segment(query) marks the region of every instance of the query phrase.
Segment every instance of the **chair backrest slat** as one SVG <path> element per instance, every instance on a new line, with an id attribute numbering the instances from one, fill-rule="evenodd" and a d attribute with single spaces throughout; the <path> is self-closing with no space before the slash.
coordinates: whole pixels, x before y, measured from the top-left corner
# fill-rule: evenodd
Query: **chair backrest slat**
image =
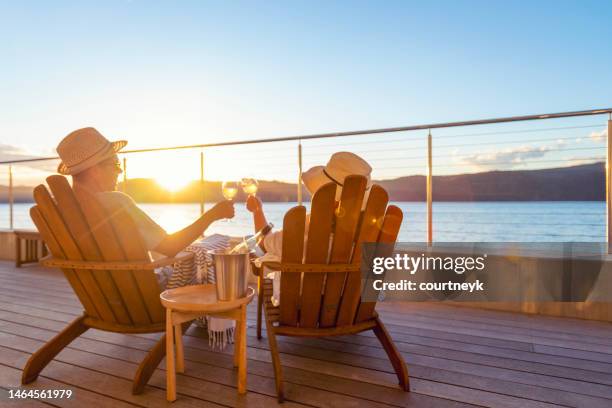
<path id="1" fill-rule="evenodd" d="M 347 176 L 344 181 L 340 203 L 336 213 L 336 223 L 330 257 L 330 263 L 350 263 L 362 206 L 363 199 L 367 184 L 365 177 L 357 176 Z M 320 327 L 330 327 L 335 326 L 344 285 L 346 278 L 346 273 L 327 274 L 326 280 L 321 315 L 319 323 Z"/>
<path id="2" fill-rule="evenodd" d="M 321 264 L 327 264 L 334 218 L 336 187 L 335 183 L 331 182 L 317 190 L 312 199 L 310 220 L 307 239 L 304 263 Z M 322 300 L 322 290 L 324 282 L 325 274 L 321 273 L 309 273 L 303 275 L 302 282 L 301 299 L 299 304 L 300 316 L 300 326 L 314 328 L 318 324 Z"/>
<path id="3" fill-rule="evenodd" d="M 93 195 L 82 189 L 76 188 L 75 193 L 91 229 L 93 236 L 97 243 L 104 261 L 138 261 L 146 260 L 146 249 L 136 255 L 132 254 L 132 260 L 126 254 L 122 244 L 128 239 L 139 243 L 140 238 L 135 225 L 131 219 L 126 219 L 122 211 L 107 211 Z M 145 296 L 152 296 L 151 303 L 157 303 L 158 308 L 162 308 L 159 298 L 159 287 L 156 286 L 154 295 L 144 293 L 140 290 L 138 282 L 139 277 L 146 279 L 152 279 L 157 286 L 152 270 L 146 270 L 137 276 L 134 271 L 120 270 L 112 270 L 110 273 L 125 305 L 132 323 L 138 325 L 159 322 L 159 312 L 155 312 L 155 318 L 148 311 Z M 122 225 L 121 230 L 115 229 L 115 225 Z"/>
<path id="4" fill-rule="evenodd" d="M 64 176 L 54 175 L 47 178 L 47 182 L 57 204 L 58 210 L 75 241 L 84 259 L 88 261 L 94 261 L 99 262 L 104 260 L 79 204 L 68 182 Z M 102 293 L 112 310 L 117 322 L 123 324 L 130 324 L 132 323 L 126 307 L 110 272 L 105 270 L 92 270 L 91 273 L 94 277 Z"/>
<path id="5" fill-rule="evenodd" d="M 381 243 L 392 244 L 396 242 L 403 218 L 403 214 L 401 209 L 395 205 L 391 205 L 387 208 L 377 242 Z M 376 302 L 361 302 L 358 308 L 355 320 L 356 323 L 370 319 L 373 316 Z M 368 285 L 369 286 L 364 289 L 369 291 L 367 298 L 377 298 L 378 292 Z"/>
<path id="6" fill-rule="evenodd" d="M 30 209 L 30 215 L 34 223 L 46 244 L 52 256 L 59 259 L 67 259 L 67 258 L 64 252 L 44 218 L 41 214 L 37 204 Z M 84 308 L 86 313 L 93 317 L 99 318 L 99 315 L 92 300 L 83 285 L 79 277 L 73 269 L 62 269 L 64 274 L 74 291 Z"/>
<path id="7" fill-rule="evenodd" d="M 111 219 L 113 228 L 117 234 L 119 243 L 125 255 L 126 260 L 131 261 L 145 261 L 149 260 L 149 254 L 143 241 L 137 232 L 137 228 L 134 222 L 128 213 L 124 211 L 118 211 L 112 215 Z M 150 270 L 131 271 L 135 282 L 141 295 L 141 299 L 145 306 L 148 316 L 153 323 L 165 321 L 165 311 L 159 299 L 160 288 L 154 273 Z M 133 239 L 136 234 L 137 239 Z"/>
<path id="8" fill-rule="evenodd" d="M 120 208 L 108 211 L 95 196 L 82 189 L 72 189 L 65 177 L 56 175 L 46 179 L 53 193 L 53 198 L 43 184 L 34 188 L 34 197 L 37 204 L 30 212 L 33 220 L 54 257 L 71 260 L 83 260 L 101 263 L 115 261 L 134 261 L 147 262 L 151 260 L 134 222 L 128 214 Z M 164 322 L 164 311 L 159 298 L 160 288 L 153 270 L 80 270 L 64 269 L 64 273 L 84 307 L 87 315 L 108 323 L 127 326 L 149 325 Z"/>
<path id="9" fill-rule="evenodd" d="M 35 188 L 33 193 L 35 201 L 42 216 L 46 221 L 48 226 L 53 232 L 67 259 L 76 260 L 85 260 L 77 244 L 75 239 L 71 234 L 57 208 L 53 199 L 44 185 L 40 185 Z M 106 321 L 115 323 L 116 320 L 113 312 L 94 276 L 90 270 L 75 270 L 85 290 L 94 304 L 100 318 Z"/>
<path id="10" fill-rule="evenodd" d="M 362 244 L 366 242 L 377 242 L 382 225 L 384 221 L 385 212 L 388 202 L 388 194 L 380 185 L 373 185 L 369 194 L 365 209 L 361 216 L 359 231 L 355 244 L 351 262 L 358 265 L 361 261 Z M 361 272 L 352 272 L 347 274 L 346 280 L 337 321 L 338 326 L 348 325 L 353 323 L 358 306 L 360 302 L 361 288 Z"/>
<path id="11" fill-rule="evenodd" d="M 361 176 L 350 176 L 345 179 L 338 209 L 334 209 L 335 205 L 336 185 L 332 182 L 320 188 L 313 196 L 306 246 L 304 240 L 305 209 L 301 206 L 292 208 L 284 217 L 282 263 L 331 264 L 361 263 L 363 243 L 395 243 L 403 217 L 402 211 L 394 205 L 388 206 L 389 198 L 387 193 L 380 185 L 372 185 L 366 205 L 362 205 L 366 191 L 367 179 Z M 362 284 L 362 277 L 359 271 L 345 273 L 341 272 L 327 273 L 308 272 L 300 273 L 286 271 L 281 278 L 280 325 L 307 328 L 317 328 L 344 327 L 373 318 L 376 302 L 365 302 L 361 299 L 376 299 L 378 293 L 370 293 L 374 290 Z"/>
<path id="12" fill-rule="evenodd" d="M 304 206 L 298 206 L 289 210 L 284 218 L 283 227 L 282 258 L 282 262 L 291 263 L 301 263 L 303 258 L 304 242 L 305 222 L 306 210 Z M 281 324 L 295 326 L 298 321 L 298 305 L 300 286 L 300 274 L 296 273 L 285 273 L 281 279 L 281 293 L 280 320 Z"/>

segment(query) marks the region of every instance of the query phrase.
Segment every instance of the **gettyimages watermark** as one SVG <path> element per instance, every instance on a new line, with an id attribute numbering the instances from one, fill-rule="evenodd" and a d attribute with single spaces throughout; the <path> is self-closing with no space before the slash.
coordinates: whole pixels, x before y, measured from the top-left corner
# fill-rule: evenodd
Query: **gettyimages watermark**
<path id="1" fill-rule="evenodd" d="M 487 242 L 469 243 L 398 243 L 394 244 L 364 244 L 362 255 L 362 299 L 366 301 L 389 300 L 425 301 L 438 300 L 510 302 L 585 302 L 592 301 L 607 302 L 612 301 L 612 270 L 608 263 L 607 243 L 501 243 Z"/>

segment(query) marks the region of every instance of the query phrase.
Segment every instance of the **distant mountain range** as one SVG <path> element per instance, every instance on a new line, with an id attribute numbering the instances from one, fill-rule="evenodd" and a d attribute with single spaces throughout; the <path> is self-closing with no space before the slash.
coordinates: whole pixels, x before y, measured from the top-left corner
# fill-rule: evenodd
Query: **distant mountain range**
<path id="1" fill-rule="evenodd" d="M 496 171 L 433 177 L 433 201 L 598 201 L 605 200 L 605 163 L 595 163 L 570 167 L 517 171 Z M 162 188 L 152 179 L 129 179 L 127 185 L 127 192 L 138 202 L 157 202 L 161 203 L 176 202 L 199 202 L 201 195 L 199 180 L 174 193 L 170 193 Z M 426 201 L 426 176 L 406 176 L 394 179 L 375 181 L 388 191 L 391 199 L 397 201 Z M 284 202 L 297 201 L 297 193 L 296 184 L 273 181 L 260 181 L 258 195 L 262 200 L 270 202 Z M 204 185 L 204 196 L 206 201 L 217 201 L 222 199 L 220 182 L 206 181 Z M 14 192 L 15 202 L 32 202 L 32 187 L 16 186 Z M 7 202 L 8 194 L 6 186 L 0 186 L 0 202 Z M 309 193 L 303 188 L 304 199 L 309 200 Z M 241 192 L 237 198 L 241 202 L 246 197 Z"/>

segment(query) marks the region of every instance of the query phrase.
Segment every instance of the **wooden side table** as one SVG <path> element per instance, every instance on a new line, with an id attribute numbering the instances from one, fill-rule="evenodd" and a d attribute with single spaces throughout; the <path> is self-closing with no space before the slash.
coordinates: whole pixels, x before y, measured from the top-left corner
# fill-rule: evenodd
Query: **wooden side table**
<path id="1" fill-rule="evenodd" d="M 218 301 L 216 294 L 216 288 L 214 284 L 206 284 L 202 285 L 195 285 L 166 290 L 160 294 L 160 299 L 166 310 L 166 365 L 167 387 L 167 401 L 176 401 L 176 372 L 184 373 L 184 357 L 181 324 L 195 319 L 204 315 L 209 315 L 222 318 L 236 319 L 236 326 L 234 346 L 234 366 L 238 368 L 238 392 L 242 394 L 246 393 L 247 369 L 247 306 L 252 300 L 254 293 L 252 288 L 248 288 L 246 297 L 230 301 Z M 175 346 L 176 348 L 176 361 L 175 358 Z"/>

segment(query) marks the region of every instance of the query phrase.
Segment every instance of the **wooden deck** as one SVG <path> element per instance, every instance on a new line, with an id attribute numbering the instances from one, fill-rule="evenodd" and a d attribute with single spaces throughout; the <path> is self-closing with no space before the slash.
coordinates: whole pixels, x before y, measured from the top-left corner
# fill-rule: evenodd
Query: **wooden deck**
<path id="1" fill-rule="evenodd" d="M 396 377 L 373 333 L 321 340 L 280 338 L 280 348 L 286 383 L 286 407 L 301 406 L 331 407 L 354 406 L 374 406 L 458 407 L 472 405 L 498 407 L 540 407 L 551 406 L 612 407 L 612 324 L 605 323 L 487 311 L 433 304 L 383 304 L 378 306 L 382 318 L 410 368 L 412 393 L 403 393 L 396 386 Z M 251 307 L 248 340 L 248 395 L 239 397 L 236 392 L 236 372 L 232 367 L 231 346 L 221 353 L 209 350 L 205 331 L 192 327 L 185 338 L 186 373 L 177 377 L 178 399 L 173 405 L 165 402 L 165 371 L 162 363 L 142 396 L 131 395 L 131 381 L 138 363 L 159 335 L 122 335 L 90 330 L 76 340 L 49 365 L 35 383 L 25 389 L 73 389 L 73 399 L 21 402 L 23 406 L 100 406 L 241 406 L 266 407 L 276 405 L 273 374 L 267 340 L 255 338 L 255 310 Z M 80 306 L 60 272 L 34 266 L 15 269 L 9 262 L 0 262 L 0 388 L 18 387 L 23 366 L 30 355 L 81 312 Z"/>

